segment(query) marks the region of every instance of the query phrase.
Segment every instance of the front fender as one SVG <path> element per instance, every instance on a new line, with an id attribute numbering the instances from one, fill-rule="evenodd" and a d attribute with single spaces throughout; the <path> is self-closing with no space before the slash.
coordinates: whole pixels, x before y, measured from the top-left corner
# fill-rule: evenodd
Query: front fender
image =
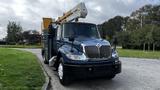
<path id="1" fill-rule="evenodd" d="M 66 54 L 71 52 L 71 46 L 67 45 L 65 45 L 61 46 L 58 50 L 58 52 L 60 52 L 62 54 Z"/>
<path id="2" fill-rule="evenodd" d="M 64 61 L 61 62 L 65 62 L 63 63 L 67 62 L 71 60 L 66 56 L 66 54 L 73 53 L 78 53 L 78 50 L 76 48 L 72 47 L 69 45 L 65 45 L 61 46 L 58 50 L 57 61 L 58 59 L 59 61 L 60 57 L 64 57 L 63 58 Z M 71 47 L 72 49 L 73 52 L 71 52 Z"/>
<path id="3" fill-rule="evenodd" d="M 66 45 L 61 46 L 58 50 L 58 52 L 57 57 L 55 62 L 54 67 L 58 68 L 58 67 L 60 60 L 61 56 L 63 59 L 63 61 L 61 62 L 65 63 L 66 59 L 66 54 L 70 52 L 69 51 L 70 46 Z"/>

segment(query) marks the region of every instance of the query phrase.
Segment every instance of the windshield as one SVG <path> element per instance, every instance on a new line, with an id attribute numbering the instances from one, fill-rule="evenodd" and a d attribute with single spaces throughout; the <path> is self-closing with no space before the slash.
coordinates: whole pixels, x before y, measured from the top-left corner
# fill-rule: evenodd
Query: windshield
<path id="1" fill-rule="evenodd" d="M 96 25 L 92 24 L 80 23 L 65 23 L 63 29 L 64 27 L 64 30 L 63 37 L 66 38 L 73 36 L 76 37 L 80 37 L 95 38 L 100 38 Z"/>

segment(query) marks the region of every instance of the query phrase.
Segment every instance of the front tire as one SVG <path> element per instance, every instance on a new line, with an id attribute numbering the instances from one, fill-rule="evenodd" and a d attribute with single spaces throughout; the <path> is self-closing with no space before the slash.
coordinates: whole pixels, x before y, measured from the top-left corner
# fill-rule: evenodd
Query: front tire
<path id="1" fill-rule="evenodd" d="M 62 63 L 63 58 L 60 58 L 60 60 L 58 68 L 58 76 L 61 84 L 64 85 L 68 85 L 70 82 L 69 76 L 67 74 L 64 70 L 64 66 L 63 61 Z"/>

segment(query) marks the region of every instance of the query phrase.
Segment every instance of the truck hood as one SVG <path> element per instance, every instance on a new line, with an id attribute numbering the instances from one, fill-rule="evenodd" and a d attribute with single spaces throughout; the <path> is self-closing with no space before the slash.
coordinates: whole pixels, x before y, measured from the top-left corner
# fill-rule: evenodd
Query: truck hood
<path id="1" fill-rule="evenodd" d="M 88 38 L 76 38 L 75 41 L 76 44 L 79 44 L 83 46 L 95 46 L 99 44 L 100 45 L 106 45 L 110 46 L 110 43 L 106 40 L 102 39 Z"/>

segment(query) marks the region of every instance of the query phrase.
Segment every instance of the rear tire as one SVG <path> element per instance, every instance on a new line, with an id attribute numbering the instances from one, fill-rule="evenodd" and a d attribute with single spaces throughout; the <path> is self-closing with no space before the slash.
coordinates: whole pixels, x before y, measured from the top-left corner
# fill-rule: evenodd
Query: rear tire
<path id="1" fill-rule="evenodd" d="M 44 60 L 44 64 L 49 64 L 49 62 L 46 58 L 45 51 L 43 48 L 41 52 L 42 56 L 43 60 Z"/>
<path id="2" fill-rule="evenodd" d="M 44 64 L 49 64 L 49 62 L 46 58 L 44 54 L 43 58 L 44 60 Z"/>
<path id="3" fill-rule="evenodd" d="M 60 61 L 58 67 L 58 76 L 61 84 L 65 86 L 70 84 L 70 80 L 68 75 L 67 74 L 64 70 L 64 65 L 62 61 L 63 61 L 63 58 L 60 58 Z"/>

